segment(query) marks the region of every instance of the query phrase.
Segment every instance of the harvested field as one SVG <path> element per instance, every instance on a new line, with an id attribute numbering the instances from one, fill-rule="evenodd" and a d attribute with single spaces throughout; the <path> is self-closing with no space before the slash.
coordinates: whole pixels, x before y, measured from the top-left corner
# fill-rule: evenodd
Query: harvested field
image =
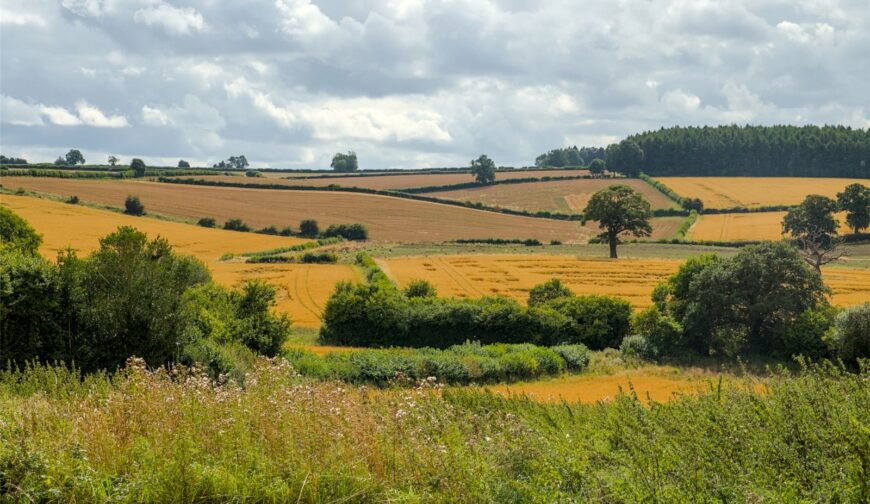
<path id="1" fill-rule="evenodd" d="M 175 249 L 183 253 L 193 255 L 207 262 L 215 261 L 226 253 L 238 253 L 265 250 L 307 242 L 303 239 L 210 229 L 188 224 L 159 220 L 146 217 L 136 217 L 79 205 L 72 205 L 46 199 L 3 194 L 0 198 L 0 204 L 9 208 L 28 221 L 44 237 L 41 253 L 52 260 L 60 250 L 70 247 L 84 254 L 99 248 L 98 239 L 114 231 L 121 226 L 133 226 L 153 238 L 159 235 L 167 239 Z"/>
<path id="2" fill-rule="evenodd" d="M 808 194 L 818 194 L 834 198 L 848 185 L 856 182 L 870 186 L 870 181 L 861 179 L 824 178 L 770 177 L 655 177 L 682 197 L 701 198 L 706 208 L 722 208 L 745 207 L 749 208 L 774 205 L 795 205 L 801 203 Z"/>
<path id="3" fill-rule="evenodd" d="M 600 401 L 609 402 L 622 392 L 628 393 L 632 390 L 643 400 L 650 399 L 657 402 L 665 402 L 679 395 L 697 393 L 709 388 L 716 375 L 699 373 L 687 377 L 687 373 L 669 374 L 642 369 L 634 371 L 626 371 L 611 375 L 582 374 L 549 380 L 515 384 L 490 386 L 486 388 L 498 394 L 507 395 L 523 394 L 541 402 L 569 402 L 592 403 Z"/>
<path id="4" fill-rule="evenodd" d="M 711 214 L 701 215 L 688 234 L 689 239 L 700 241 L 744 241 L 767 240 L 778 240 L 782 238 L 782 222 L 787 212 L 757 212 L 753 213 Z M 837 214 L 840 222 L 840 233 L 850 232 L 845 225 L 845 214 Z"/>
<path id="5" fill-rule="evenodd" d="M 159 235 L 167 239 L 173 247 L 181 253 L 194 255 L 204 261 L 211 271 L 215 281 L 227 286 L 233 286 L 244 280 L 257 278 L 266 280 L 277 288 L 278 311 L 289 314 L 297 326 L 318 327 L 323 306 L 338 280 L 355 281 L 359 279 L 357 269 L 348 265 L 283 264 L 249 264 L 234 262 L 224 262 L 217 260 L 224 254 L 272 249 L 305 242 L 301 239 L 227 231 L 141 217 L 133 217 L 113 212 L 29 197 L 2 195 L 0 202 L 28 221 L 44 238 L 40 253 L 53 260 L 58 251 L 70 246 L 84 255 L 97 248 L 99 238 L 112 232 L 122 225 L 130 225 L 146 233 L 152 238 Z"/>
<path id="6" fill-rule="evenodd" d="M 241 181 L 239 177 L 231 176 L 209 177 L 209 180 L 217 180 L 231 182 L 240 182 L 256 184 L 278 184 L 294 186 L 302 185 L 316 187 L 323 187 L 334 184 L 346 187 L 356 187 L 383 190 L 390 190 L 432 186 L 438 186 L 474 182 L 474 177 L 468 173 L 420 173 L 394 174 L 378 176 L 351 176 L 339 174 L 331 175 L 327 178 L 303 178 L 307 175 L 285 174 L 278 176 L 274 173 L 262 178 L 252 178 L 246 177 Z M 540 171 L 524 171 L 498 172 L 497 180 L 504 180 L 520 178 L 532 178 L 578 176 L 589 174 L 584 170 L 544 170 Z M 309 174 L 306 176 L 320 176 L 324 174 Z"/>
<path id="7" fill-rule="evenodd" d="M 531 287 L 557 277 L 578 295 L 596 294 L 610 295 L 626 299 L 636 308 L 643 308 L 651 305 L 650 297 L 655 286 L 674 272 L 683 261 L 672 259 L 592 259 L 563 255 L 468 255 L 382 258 L 376 259 L 387 274 L 402 287 L 415 279 L 423 279 L 432 283 L 443 297 L 474 298 L 489 295 L 505 295 L 524 303 Z M 833 290 L 832 303 L 842 307 L 870 301 L 870 270 L 838 266 L 823 268 L 825 283 Z"/>
<path id="8" fill-rule="evenodd" d="M 461 201 L 481 202 L 489 205 L 519 210 L 559 212 L 564 213 L 581 213 L 585 208 L 589 199 L 594 193 L 611 185 L 618 184 L 628 185 L 645 196 L 650 202 L 653 209 L 666 208 L 675 208 L 675 203 L 646 182 L 636 179 L 582 179 L 531 183 L 497 185 L 451 191 L 428 193 L 430 196 Z"/>
<path id="9" fill-rule="evenodd" d="M 28 189 L 66 196 L 77 195 L 83 200 L 121 207 L 128 194 L 138 195 L 147 210 L 190 218 L 213 217 L 222 222 L 231 218 L 241 218 L 253 227 L 298 225 L 302 219 L 314 218 L 323 226 L 341 223 L 361 223 L 368 226 L 372 240 L 418 242 L 436 242 L 464 238 L 535 238 L 546 242 L 556 239 L 566 242 L 584 242 L 598 231 L 590 226 L 584 228 L 580 223 L 514 216 L 445 205 L 381 196 L 353 193 L 227 188 L 165 184 L 153 182 L 57 179 L 24 177 L 3 177 L 6 187 Z"/>
<path id="10" fill-rule="evenodd" d="M 277 311 L 289 314 L 295 325 L 303 327 L 319 327 L 324 305 L 339 281 L 361 281 L 360 273 L 352 266 L 344 264 L 249 264 L 237 262 L 220 262 L 209 265 L 214 279 L 221 284 L 231 286 L 245 280 L 254 279 L 266 280 L 277 289 Z"/>

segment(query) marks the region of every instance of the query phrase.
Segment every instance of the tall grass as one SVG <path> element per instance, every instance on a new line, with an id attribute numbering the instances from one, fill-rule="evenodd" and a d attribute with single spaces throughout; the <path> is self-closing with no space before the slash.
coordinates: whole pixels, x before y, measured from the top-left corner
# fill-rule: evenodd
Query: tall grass
<path id="1" fill-rule="evenodd" d="M 37 367 L 0 377 L 0 500 L 35 502 L 779 502 L 866 502 L 870 494 L 870 393 L 867 370 L 851 375 L 831 366 L 813 367 L 793 376 L 773 376 L 764 393 L 712 383 L 708 392 L 656 405 L 628 393 L 599 405 L 539 404 L 523 397 L 503 398 L 475 389 L 444 389 L 425 382 L 417 388 L 379 391 L 327 382 L 311 382 L 296 376 L 285 360 L 260 360 L 241 387 L 232 381 L 217 385 L 200 374 L 182 369 L 152 371 L 135 361 L 115 377 L 97 376 L 81 380 L 73 373 L 50 367 Z"/>

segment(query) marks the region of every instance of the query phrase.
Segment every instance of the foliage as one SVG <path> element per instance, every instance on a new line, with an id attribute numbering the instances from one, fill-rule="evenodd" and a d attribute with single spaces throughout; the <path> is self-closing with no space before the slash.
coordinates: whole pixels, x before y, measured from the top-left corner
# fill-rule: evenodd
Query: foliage
<path id="1" fill-rule="evenodd" d="M 209 228 L 213 228 L 217 227 L 217 223 L 215 218 L 211 217 L 204 217 L 200 219 L 199 219 L 197 223 L 198 226 Z"/>
<path id="2" fill-rule="evenodd" d="M 643 344 L 636 340 L 634 349 L 639 351 L 640 356 L 646 358 L 655 358 L 666 355 L 673 355 L 684 347 L 682 326 L 675 319 L 664 313 L 655 305 L 633 315 L 631 322 L 631 332 L 633 336 L 643 338 Z"/>
<path id="3" fill-rule="evenodd" d="M 140 178 L 145 176 L 147 167 L 143 160 L 138 158 L 132 158 L 130 165 L 130 169 L 133 170 L 135 177 Z"/>
<path id="4" fill-rule="evenodd" d="M 227 220 L 224 224 L 223 229 L 227 230 L 245 232 L 250 232 L 251 228 L 245 222 L 237 218 Z"/>
<path id="5" fill-rule="evenodd" d="M 837 200 L 840 208 L 847 213 L 846 218 L 846 222 L 856 235 L 870 226 L 870 188 L 859 183 L 854 183 L 846 187 L 843 192 L 837 193 Z"/>
<path id="6" fill-rule="evenodd" d="M 8 157 L 4 155 L 0 155 L 0 165 L 24 165 L 29 164 L 27 160 L 23 158 L 13 157 Z"/>
<path id="7" fill-rule="evenodd" d="M 652 233 L 652 228 L 649 222 L 650 210 L 650 204 L 642 195 L 626 185 L 614 185 L 595 193 L 590 199 L 584 212 L 584 219 L 598 221 L 600 228 L 605 231 L 599 236 L 609 242 L 610 258 L 617 258 L 617 246 L 620 234 L 629 233 L 637 237 L 648 236 Z"/>
<path id="8" fill-rule="evenodd" d="M 65 164 L 72 166 L 79 164 L 85 164 L 85 159 L 80 150 L 76 149 L 70 149 L 64 158 Z"/>
<path id="9" fill-rule="evenodd" d="M 405 296 L 410 299 L 413 298 L 433 298 L 437 297 L 437 289 L 428 281 L 420 279 L 416 279 L 409 282 L 403 292 Z"/>
<path id="10" fill-rule="evenodd" d="M 246 176 L 255 178 L 263 176 L 261 172 L 257 170 L 246 170 L 245 173 Z"/>
<path id="11" fill-rule="evenodd" d="M 321 357 L 303 350 L 291 350 L 286 355 L 293 367 L 303 375 L 323 380 L 340 380 L 351 383 L 362 383 L 386 386 L 405 380 L 412 383 L 422 380 L 450 384 L 491 383 L 531 380 L 562 374 L 566 371 L 575 372 L 583 371 L 588 362 L 588 351 L 583 345 L 568 345 L 560 347 L 548 348 L 525 344 L 520 345 L 464 343 L 441 350 L 431 348 L 411 349 L 379 349 L 348 352 L 333 352 Z"/>
<path id="12" fill-rule="evenodd" d="M 141 216 L 145 214 L 145 208 L 138 197 L 139 196 L 128 195 L 125 201 L 125 213 L 129 215 L 137 216 Z"/>
<path id="13" fill-rule="evenodd" d="M 109 155 L 107 160 L 110 166 L 114 167 L 115 166 L 120 162 L 119 158 L 113 155 Z"/>
<path id="14" fill-rule="evenodd" d="M 637 143 L 643 151 L 642 171 L 654 176 L 770 176 L 870 178 L 870 134 L 865 130 L 841 126 L 743 126 L 732 125 L 713 127 L 673 127 L 632 135 L 628 139 Z"/>
<path id="15" fill-rule="evenodd" d="M 249 166 L 249 162 L 243 154 L 238 156 L 230 156 L 227 160 L 214 164 L 213 168 L 221 169 L 244 170 Z"/>
<path id="16" fill-rule="evenodd" d="M 504 245 L 515 244 L 529 246 L 541 246 L 542 244 L 538 239 L 514 239 L 492 238 L 485 238 L 483 239 L 461 239 L 453 240 L 452 243 L 463 244 L 473 244 L 477 243 L 497 245 Z"/>
<path id="17" fill-rule="evenodd" d="M 656 289 L 652 298 L 662 312 L 674 318 L 683 328 L 685 345 L 702 355 L 715 354 L 730 356 L 749 353 L 765 355 L 774 354 L 786 350 L 777 348 L 781 335 L 792 329 L 796 321 L 805 311 L 821 309 L 827 305 L 825 297 L 828 291 L 822 282 L 821 275 L 807 265 L 794 249 L 785 243 L 768 243 L 745 247 L 732 258 L 720 259 L 714 256 L 704 256 L 687 261 L 666 284 Z"/>
<path id="18" fill-rule="evenodd" d="M 185 160 L 181 159 L 183 160 L 179 160 L 177 166 L 179 168 L 190 168 L 191 166 L 189 162 Z"/>
<path id="19" fill-rule="evenodd" d="M 338 257 L 335 253 L 329 252 L 306 252 L 299 257 L 299 262 L 303 263 L 322 264 L 334 264 L 338 262 Z"/>
<path id="20" fill-rule="evenodd" d="M 570 297 L 575 294 L 556 277 L 541 284 L 535 286 L 530 289 L 527 303 L 529 307 L 541 306 L 548 302 L 564 297 Z"/>
<path id="21" fill-rule="evenodd" d="M 0 251 L 11 248 L 17 250 L 26 255 L 37 255 L 39 247 L 42 243 L 42 238 L 26 221 L 11 210 L 3 206 L 0 206 Z"/>
<path id="22" fill-rule="evenodd" d="M 66 201 L 66 203 L 75 205 L 79 204 L 80 200 L 78 196 L 76 195 L 71 195 Z"/>
<path id="23" fill-rule="evenodd" d="M 476 183 L 484 185 L 491 184 L 496 181 L 496 164 L 487 156 L 482 153 L 476 160 L 472 160 L 470 166 L 470 172 L 475 178 Z"/>
<path id="24" fill-rule="evenodd" d="M 336 172 L 353 172 L 358 170 L 358 159 L 356 153 L 352 151 L 348 151 L 346 154 L 342 153 L 336 153 L 333 157 L 330 165 Z"/>
<path id="25" fill-rule="evenodd" d="M 606 164 L 608 171 L 616 173 L 621 173 L 628 177 L 636 177 L 643 171 L 644 151 L 634 140 L 624 140 L 619 143 L 608 146 L 606 150 Z"/>
<path id="26" fill-rule="evenodd" d="M 816 195 L 808 195 L 800 205 L 790 210 L 784 218 L 782 224 L 784 233 L 790 233 L 796 241 L 806 261 L 819 271 L 821 266 L 837 259 L 842 255 L 837 252 L 838 241 L 837 236 L 839 224 L 834 214 L 838 209 L 837 202 L 827 197 Z"/>
<path id="27" fill-rule="evenodd" d="M 867 502 L 867 472 L 870 389 L 866 372 L 848 374 L 834 368 L 815 367 L 794 375 L 778 374 L 765 381 L 765 392 L 723 381 L 666 403 L 651 403 L 628 390 L 597 404 L 543 403 L 521 396 L 503 397 L 475 388 L 440 388 L 427 381 L 414 389 L 376 393 L 336 382 L 318 382 L 296 376 L 286 361 L 262 358 L 253 362 L 243 387 L 232 383 L 211 383 L 206 375 L 182 368 L 151 370 L 135 360 L 114 378 L 100 375 L 84 378 L 63 367 L 36 366 L 0 376 L 0 418 L 4 418 L 0 456 L 4 495 L 9 501 L 62 502 L 469 502 Z"/>
<path id="28" fill-rule="evenodd" d="M 847 308 L 837 315 L 835 320 L 834 329 L 827 339 L 830 347 L 837 357 L 851 364 L 856 364 L 859 359 L 870 359 L 870 302 L 865 304 Z"/>
<path id="29" fill-rule="evenodd" d="M 695 210 L 691 210 L 687 218 L 682 222 L 680 226 L 677 230 L 674 236 L 677 240 L 685 240 L 688 233 L 699 217 L 699 213 Z"/>
<path id="30" fill-rule="evenodd" d="M 535 160 L 535 166 L 540 167 L 553 167 L 560 168 L 565 167 L 590 166 L 597 160 L 602 162 L 605 158 L 605 149 L 598 147 L 582 147 L 578 149 L 577 146 L 573 146 L 565 148 L 555 149 L 540 155 Z"/>
<path id="31" fill-rule="evenodd" d="M 319 226 L 316 220 L 310 219 L 305 219 L 300 222 L 300 236 L 308 238 L 312 238 L 316 237 L 320 233 Z"/>
<path id="32" fill-rule="evenodd" d="M 363 224 L 332 224 L 321 235 L 326 238 L 340 237 L 347 240 L 360 241 L 368 240 L 368 230 Z"/>
<path id="33" fill-rule="evenodd" d="M 594 175 L 599 175 L 603 174 L 606 168 L 606 164 L 602 157 L 600 158 L 595 158 L 588 164 L 588 168 L 590 172 Z"/>
<path id="34" fill-rule="evenodd" d="M 629 333 L 632 310 L 630 304 L 622 299 L 606 296 L 591 295 L 593 296 L 574 296 L 560 297 L 544 305 L 569 319 L 569 323 L 558 332 L 557 339 L 550 339 L 555 343 L 583 344 L 593 350 L 600 350 L 606 348 L 618 348 L 623 339 Z"/>

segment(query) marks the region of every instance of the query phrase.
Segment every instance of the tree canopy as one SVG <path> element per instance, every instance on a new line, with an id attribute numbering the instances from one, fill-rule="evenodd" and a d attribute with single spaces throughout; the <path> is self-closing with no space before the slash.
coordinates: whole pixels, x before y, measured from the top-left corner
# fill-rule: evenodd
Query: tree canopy
<path id="1" fill-rule="evenodd" d="M 854 233 L 859 233 L 870 226 L 870 188 L 859 183 L 855 183 L 846 187 L 843 192 L 837 194 L 838 202 L 840 209 L 846 212 L 846 222 L 850 228 L 852 228 Z"/>
<path id="2" fill-rule="evenodd" d="M 130 163 L 130 167 L 134 172 L 134 176 L 138 178 L 144 177 L 146 173 L 146 166 L 143 160 L 138 158 L 133 158 Z"/>
<path id="3" fill-rule="evenodd" d="M 85 163 L 85 159 L 80 150 L 76 149 L 71 149 L 65 156 L 66 164 L 70 165 L 83 164 Z"/>
<path id="4" fill-rule="evenodd" d="M 358 159 L 356 153 L 352 151 L 348 151 L 347 153 L 336 153 L 333 157 L 330 165 L 335 171 L 342 172 L 352 172 L 358 170 Z"/>
<path id="5" fill-rule="evenodd" d="M 637 177 L 642 170 L 642 165 L 644 158 L 644 152 L 637 143 L 632 140 L 623 140 L 622 142 L 608 146 L 606 153 L 606 166 L 609 171 L 621 173 L 628 177 Z"/>
<path id="6" fill-rule="evenodd" d="M 595 193 L 590 199 L 584 212 L 584 219 L 598 222 L 600 228 L 605 231 L 599 236 L 610 244 L 610 258 L 617 258 L 617 246 L 620 234 L 628 232 L 637 237 L 648 236 L 653 232 L 649 219 L 651 212 L 651 207 L 649 203 L 642 195 L 626 185 L 613 185 Z"/>
<path id="7" fill-rule="evenodd" d="M 470 171 L 475 178 L 476 182 L 484 185 L 493 183 L 496 179 L 496 165 L 489 157 L 482 153 L 476 160 L 471 160 Z"/>
<path id="8" fill-rule="evenodd" d="M 854 129 L 843 126 L 732 126 L 674 127 L 632 135 L 626 139 L 637 143 L 644 154 L 640 170 L 647 174 L 657 176 L 786 176 L 870 178 L 870 129 Z"/>
<path id="9" fill-rule="evenodd" d="M 561 148 L 552 150 L 538 156 L 535 160 L 535 166 L 540 167 L 573 167 L 588 166 L 596 159 L 604 161 L 605 157 L 605 149 L 601 147 L 584 147 L 578 148 L 576 145 L 571 147 Z"/>
<path id="10" fill-rule="evenodd" d="M 0 250 L 7 248 L 13 248 L 18 250 L 27 255 L 34 255 L 38 253 L 38 249 L 42 242 L 42 237 L 22 218 L 12 211 L 4 207 L 0 206 Z"/>
<path id="11" fill-rule="evenodd" d="M 802 252 L 806 261 L 819 271 L 821 266 L 839 258 L 835 247 L 838 243 L 837 237 L 839 224 L 834 214 L 838 209 L 837 202 L 829 198 L 818 195 L 809 195 L 799 206 L 791 209 L 783 219 L 783 232 L 791 234 Z"/>

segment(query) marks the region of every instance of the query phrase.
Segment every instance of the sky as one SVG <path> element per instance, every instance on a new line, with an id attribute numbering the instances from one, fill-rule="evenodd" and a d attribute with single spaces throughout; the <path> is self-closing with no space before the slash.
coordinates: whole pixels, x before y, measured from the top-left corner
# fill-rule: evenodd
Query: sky
<path id="1" fill-rule="evenodd" d="M 531 165 L 538 154 L 562 146 L 604 146 L 636 132 L 677 125 L 754 124 L 843 124 L 858 128 L 870 128 L 870 0 L 298 0 L 3 0 L 0 4 L 0 154 L 48 162 L 72 148 L 80 148 L 89 162 L 104 163 L 108 155 L 143 158 L 148 165 L 175 165 L 180 158 L 202 166 L 243 153 L 255 167 L 327 168 L 334 152 L 355 150 L 362 169 L 464 166 L 483 152 L 505 167 Z"/>

